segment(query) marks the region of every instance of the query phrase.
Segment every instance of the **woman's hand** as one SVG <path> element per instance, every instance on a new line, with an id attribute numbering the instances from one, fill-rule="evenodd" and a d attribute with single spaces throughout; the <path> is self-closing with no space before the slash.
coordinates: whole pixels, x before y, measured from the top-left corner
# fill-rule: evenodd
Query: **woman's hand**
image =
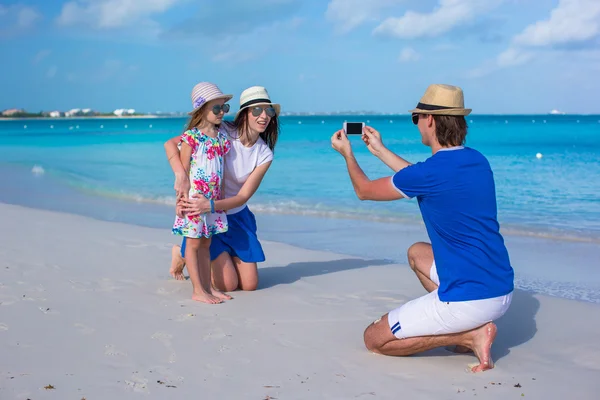
<path id="1" fill-rule="evenodd" d="M 176 193 L 177 200 L 180 200 L 182 198 L 187 198 L 191 187 L 190 183 L 189 178 L 186 174 L 179 174 L 175 176 L 174 189 Z"/>
<path id="2" fill-rule="evenodd" d="M 191 217 L 203 214 L 209 213 L 211 210 L 210 201 L 206 197 L 201 194 L 195 194 L 190 198 L 181 198 L 177 203 L 181 208 L 181 210 L 186 216 Z"/>
<path id="3" fill-rule="evenodd" d="M 332 135 L 331 141 L 332 147 L 342 155 L 342 156 L 347 157 L 352 155 L 352 150 L 351 145 L 346 134 L 343 130 L 339 130 Z"/>
<path id="4" fill-rule="evenodd" d="M 373 155 L 378 156 L 380 155 L 382 151 L 386 149 L 382 142 L 380 133 L 376 130 L 366 125 L 363 130 L 362 139 L 367 146 L 368 149 Z"/>

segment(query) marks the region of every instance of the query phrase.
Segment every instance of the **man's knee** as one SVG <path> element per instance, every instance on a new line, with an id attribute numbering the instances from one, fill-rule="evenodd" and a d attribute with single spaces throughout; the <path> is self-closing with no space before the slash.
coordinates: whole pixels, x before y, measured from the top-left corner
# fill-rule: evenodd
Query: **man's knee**
<path id="1" fill-rule="evenodd" d="M 413 271 L 417 269 L 418 264 L 422 263 L 427 259 L 432 257 L 432 252 L 430 243 L 421 242 L 417 242 L 410 246 L 407 252 L 407 256 L 408 260 L 410 266 Z"/>
<path id="2" fill-rule="evenodd" d="M 387 321 L 387 314 L 381 318 L 377 320 L 371 324 L 365 329 L 363 337 L 365 346 L 368 350 L 374 353 L 381 354 L 381 350 L 384 345 L 390 340 L 391 331 L 389 331 L 389 327 Z"/>

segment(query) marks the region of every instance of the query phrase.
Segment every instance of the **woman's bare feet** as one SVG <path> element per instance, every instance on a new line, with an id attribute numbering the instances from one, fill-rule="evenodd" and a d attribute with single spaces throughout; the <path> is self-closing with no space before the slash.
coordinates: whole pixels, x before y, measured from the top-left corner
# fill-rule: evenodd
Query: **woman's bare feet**
<path id="1" fill-rule="evenodd" d="M 204 292 L 197 292 L 199 293 L 194 292 L 192 296 L 192 299 L 196 301 L 203 302 L 209 304 L 219 304 L 223 302 L 223 300 L 211 294 Z"/>
<path id="2" fill-rule="evenodd" d="M 216 297 L 222 300 L 232 300 L 233 298 L 233 297 L 212 287 L 212 294 Z"/>
<path id="3" fill-rule="evenodd" d="M 479 365 L 475 366 L 470 370 L 473 372 L 480 372 L 494 368 L 493 362 L 491 356 L 491 348 L 497 334 L 497 328 L 493 321 L 473 331 L 472 346 L 469 346 L 474 352 L 480 363 Z"/>
<path id="4" fill-rule="evenodd" d="M 171 276 L 177 280 L 185 280 L 183 272 L 185 265 L 185 260 L 181 256 L 181 250 L 180 246 L 174 245 L 172 248 L 172 257 L 170 271 Z"/>

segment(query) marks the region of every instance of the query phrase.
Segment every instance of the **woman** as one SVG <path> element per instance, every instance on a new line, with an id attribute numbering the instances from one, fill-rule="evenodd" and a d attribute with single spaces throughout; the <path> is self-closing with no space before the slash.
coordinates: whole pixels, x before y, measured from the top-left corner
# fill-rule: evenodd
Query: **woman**
<path id="1" fill-rule="evenodd" d="M 229 228 L 227 232 L 214 236 L 210 246 L 211 264 L 213 285 L 219 290 L 229 292 L 238 289 L 249 291 L 255 290 L 258 285 L 258 272 L 257 263 L 266 260 L 257 235 L 256 219 L 246 204 L 257 190 L 272 162 L 274 149 L 279 135 L 279 121 L 280 105 L 272 103 L 265 87 L 255 86 L 247 89 L 240 96 L 240 108 L 232 124 L 226 122 L 222 125 L 232 144 L 230 152 L 225 156 L 223 182 L 223 199 L 214 201 L 214 209 L 226 211 L 229 224 Z M 181 194 L 189 192 L 189 179 L 180 161 L 177 136 L 165 143 L 166 153 L 176 178 L 174 188 L 177 195 L 177 212 L 193 215 L 211 212 L 210 201 L 199 194 L 187 200 Z M 186 242 L 184 238 L 181 248 L 174 246 L 172 250 L 172 260 L 170 272 L 175 279 L 183 280 L 184 261 L 181 254 L 185 249 Z"/>

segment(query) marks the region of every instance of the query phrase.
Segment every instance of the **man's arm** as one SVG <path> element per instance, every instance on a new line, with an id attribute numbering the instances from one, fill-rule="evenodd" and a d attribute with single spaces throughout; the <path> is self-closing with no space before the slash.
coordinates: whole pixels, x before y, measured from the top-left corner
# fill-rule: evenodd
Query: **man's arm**
<path id="1" fill-rule="evenodd" d="M 355 192 L 360 200 L 387 201 L 396 200 L 404 198 L 401 192 L 394 187 L 391 177 L 386 177 L 371 181 L 364 173 L 358 164 L 353 154 L 349 154 L 345 159 L 347 167 Z"/>
<path id="2" fill-rule="evenodd" d="M 395 172 L 397 172 L 406 167 L 412 164 L 411 163 L 384 147 L 381 151 L 375 155 L 385 164 Z"/>
<path id="3" fill-rule="evenodd" d="M 364 128 L 362 138 L 370 152 L 374 155 L 395 172 L 397 172 L 412 164 L 391 151 L 383 144 L 380 133 L 372 127 L 368 126 Z"/>

